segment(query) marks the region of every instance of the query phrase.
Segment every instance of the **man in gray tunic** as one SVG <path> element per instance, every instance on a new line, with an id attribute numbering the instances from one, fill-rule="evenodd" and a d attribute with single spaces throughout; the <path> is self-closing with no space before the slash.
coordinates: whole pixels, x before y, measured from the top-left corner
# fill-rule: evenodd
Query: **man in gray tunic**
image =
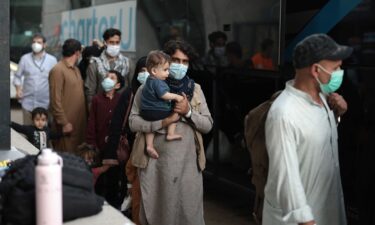
<path id="1" fill-rule="evenodd" d="M 154 146 L 158 150 L 159 158 L 155 159 L 147 156 L 146 164 L 140 164 L 133 155 L 131 158 L 133 165 L 139 168 L 138 172 L 141 188 L 141 199 L 140 220 L 142 225 L 204 225 L 203 206 L 203 186 L 202 171 L 205 165 L 204 153 L 201 133 L 206 133 L 211 130 L 213 123 L 204 95 L 199 85 L 189 78 L 186 74 L 189 63 L 195 56 L 192 47 L 185 42 L 173 40 L 166 43 L 164 51 L 171 56 L 172 60 L 169 77 L 166 81 L 172 93 L 184 95 L 184 100 L 176 104 L 172 115 L 163 120 L 151 122 L 143 120 L 140 114 L 140 99 L 143 86 L 139 88 L 136 94 L 129 119 L 129 124 L 132 131 L 141 132 L 155 132 Z M 169 141 L 165 140 L 166 127 L 171 123 L 177 121 L 176 133 L 182 134 L 183 139 L 175 141 Z M 144 154 L 144 148 L 134 149 L 140 146 L 144 146 L 144 141 L 139 143 L 136 138 L 132 155 L 137 153 Z"/>
<path id="2" fill-rule="evenodd" d="M 347 105 L 343 97 L 334 92 L 340 87 L 344 71 L 340 68 L 342 60 L 350 56 L 352 49 L 346 46 L 339 45 L 326 34 L 316 34 L 308 37 L 298 43 L 294 50 L 293 61 L 296 72 L 295 79 L 287 82 L 285 89 L 275 101 L 271 107 L 267 117 L 265 130 L 267 151 L 269 156 L 269 169 L 266 187 L 263 214 L 263 225 L 345 225 L 346 221 L 338 158 L 337 125 L 339 118 L 347 109 Z"/>

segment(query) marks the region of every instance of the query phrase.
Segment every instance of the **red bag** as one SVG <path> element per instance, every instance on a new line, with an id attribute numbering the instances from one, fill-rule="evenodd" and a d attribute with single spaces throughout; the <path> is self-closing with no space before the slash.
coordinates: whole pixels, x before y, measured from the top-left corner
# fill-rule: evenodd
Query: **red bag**
<path id="1" fill-rule="evenodd" d="M 125 127 L 128 120 L 128 118 L 132 104 L 133 96 L 132 92 L 130 98 L 128 105 L 124 120 L 122 127 L 122 130 L 118 146 L 117 151 L 117 157 L 119 162 L 125 162 L 129 159 L 130 153 L 130 148 L 129 143 L 127 137 L 127 135 L 125 131 Z"/>

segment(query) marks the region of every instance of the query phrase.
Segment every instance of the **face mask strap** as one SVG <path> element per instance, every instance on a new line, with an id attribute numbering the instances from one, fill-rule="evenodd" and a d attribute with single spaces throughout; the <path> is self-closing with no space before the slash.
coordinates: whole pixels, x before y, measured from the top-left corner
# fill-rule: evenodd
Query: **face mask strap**
<path id="1" fill-rule="evenodd" d="M 319 64 L 317 64 L 319 68 L 325 72 L 326 73 L 330 75 L 331 75 L 332 72 L 327 71 L 324 67 Z"/>

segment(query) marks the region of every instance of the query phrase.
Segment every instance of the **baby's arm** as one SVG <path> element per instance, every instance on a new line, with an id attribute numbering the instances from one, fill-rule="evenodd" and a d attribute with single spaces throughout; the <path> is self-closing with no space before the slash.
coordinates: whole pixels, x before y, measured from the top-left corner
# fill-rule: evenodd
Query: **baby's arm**
<path id="1" fill-rule="evenodd" d="M 182 101 L 183 100 L 183 96 L 177 94 L 169 93 L 171 92 L 167 92 L 162 96 L 160 97 L 164 100 L 174 100 L 178 102 Z"/>

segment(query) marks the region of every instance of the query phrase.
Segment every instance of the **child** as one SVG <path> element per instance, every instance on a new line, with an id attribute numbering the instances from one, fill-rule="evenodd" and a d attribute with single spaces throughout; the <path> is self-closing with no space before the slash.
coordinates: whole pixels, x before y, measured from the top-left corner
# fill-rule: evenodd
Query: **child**
<path id="1" fill-rule="evenodd" d="M 98 154 L 97 150 L 90 145 L 89 145 L 85 142 L 78 146 L 77 153 L 77 155 L 84 159 L 84 160 L 87 164 L 89 166 L 92 168 L 96 167 L 99 165 Z"/>
<path id="2" fill-rule="evenodd" d="M 120 95 L 117 90 L 121 89 L 124 83 L 124 79 L 119 72 L 111 69 L 103 80 L 101 84 L 104 92 L 99 93 L 93 97 L 90 111 L 89 115 L 87 131 L 86 136 L 86 140 L 87 144 L 91 145 L 97 149 L 101 151 L 105 148 L 106 138 L 109 132 L 109 126 L 112 118 L 113 112 L 116 106 L 119 99 Z"/>
<path id="3" fill-rule="evenodd" d="M 77 155 L 83 158 L 89 167 L 90 167 L 93 174 L 94 184 L 95 185 L 98 178 L 101 174 L 102 172 L 101 167 L 99 167 L 100 164 L 98 158 L 98 151 L 94 148 L 86 143 L 82 143 L 82 144 L 78 146 Z"/>
<path id="4" fill-rule="evenodd" d="M 121 95 L 116 91 L 121 89 L 124 83 L 124 79 L 118 71 L 110 70 L 101 83 L 103 91 L 99 93 L 92 98 L 91 108 L 89 114 L 88 125 L 86 135 L 86 142 L 94 149 L 98 150 L 100 167 L 97 167 L 93 169 L 96 184 L 95 185 L 95 189 L 96 193 L 104 197 L 108 203 L 117 208 L 117 198 L 119 178 L 118 175 L 120 170 L 117 160 L 105 160 L 103 157 L 106 145 L 107 137 L 109 133 L 109 129 L 114 110 Z"/>
<path id="5" fill-rule="evenodd" d="M 61 133 L 55 133 L 50 130 L 47 125 L 48 117 L 48 111 L 45 109 L 41 107 L 36 107 L 32 112 L 32 117 L 33 125 L 21 125 L 17 123 L 13 122 L 11 122 L 11 127 L 18 132 L 23 134 L 27 136 L 28 141 L 32 143 L 34 146 L 40 150 L 47 148 L 48 141 L 51 139 L 57 139 L 63 136 L 63 134 Z"/>
<path id="6" fill-rule="evenodd" d="M 176 94 L 170 93 L 170 89 L 165 81 L 169 74 L 170 57 L 162 51 L 156 51 L 158 50 L 149 52 L 147 57 L 146 64 L 147 69 L 150 75 L 147 80 L 142 91 L 141 100 L 141 114 L 142 118 L 148 121 L 154 121 L 163 119 L 167 117 L 171 114 L 171 99 L 178 102 L 183 100 L 182 96 Z M 146 150 L 149 155 L 154 158 L 158 158 L 159 156 L 153 145 L 154 133 L 146 133 Z M 182 136 L 174 133 L 176 126 L 176 122 L 168 126 L 168 132 L 166 138 L 168 140 L 174 140 L 181 139 Z"/>

